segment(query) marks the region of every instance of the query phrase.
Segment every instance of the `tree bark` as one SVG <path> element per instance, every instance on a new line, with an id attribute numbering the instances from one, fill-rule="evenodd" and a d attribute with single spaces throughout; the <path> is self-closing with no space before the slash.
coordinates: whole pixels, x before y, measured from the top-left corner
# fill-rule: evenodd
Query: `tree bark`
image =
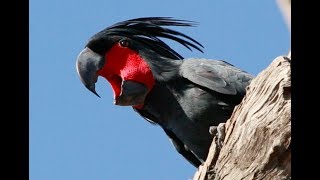
<path id="1" fill-rule="evenodd" d="M 214 137 L 206 162 L 199 167 L 192 180 L 261 180 L 259 179 L 267 180 L 271 179 L 274 180 L 291 179 L 291 81 L 291 70 L 290 66 L 291 60 L 291 50 L 287 57 L 282 56 L 277 58 L 263 71 L 255 78 L 247 88 L 247 93 L 243 100 L 234 110 L 232 115 L 225 125 L 225 136 L 222 148 L 219 147 L 217 137 Z M 290 32 L 291 30 L 291 0 L 276 0 Z"/>
<path id="2" fill-rule="evenodd" d="M 291 142 L 291 71 L 290 66 L 291 58 L 289 54 L 289 57 L 278 57 L 263 71 L 255 78 L 247 88 L 247 93 L 243 100 L 235 109 L 231 117 L 226 123 L 226 135 L 224 140 L 224 144 L 220 152 L 217 146 L 215 136 L 206 161 L 198 170 L 194 176 L 193 180 L 227 180 L 250 179 L 291 179 L 291 150 L 290 146 Z"/>

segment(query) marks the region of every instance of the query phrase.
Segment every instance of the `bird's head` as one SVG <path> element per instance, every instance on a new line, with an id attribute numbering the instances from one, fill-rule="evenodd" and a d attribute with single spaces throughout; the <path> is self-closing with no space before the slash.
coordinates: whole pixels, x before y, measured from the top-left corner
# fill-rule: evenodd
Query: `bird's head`
<path id="1" fill-rule="evenodd" d="M 180 20 L 164 17 L 149 17 L 144 18 L 133 19 L 117 23 L 99 32 L 91 37 L 85 47 L 80 53 L 77 59 L 76 66 L 79 77 L 85 87 L 96 95 L 100 97 L 96 92 L 95 85 L 99 76 L 104 77 L 110 84 L 114 93 L 114 102 L 116 105 L 129 106 L 140 108 L 144 103 L 145 98 L 153 87 L 157 80 L 154 72 L 157 71 L 150 63 L 162 63 L 161 59 L 179 60 L 184 58 L 173 50 L 164 42 L 159 38 L 165 38 L 173 40 L 181 44 L 189 49 L 194 48 L 202 52 L 201 49 L 202 45 L 195 40 L 177 31 L 169 29 L 164 26 L 193 26 L 193 22 L 189 21 Z"/>

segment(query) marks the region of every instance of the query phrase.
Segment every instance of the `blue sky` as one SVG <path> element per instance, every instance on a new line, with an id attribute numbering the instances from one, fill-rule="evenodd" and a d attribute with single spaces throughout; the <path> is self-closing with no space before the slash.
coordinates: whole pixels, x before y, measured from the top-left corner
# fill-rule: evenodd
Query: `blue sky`
<path id="1" fill-rule="evenodd" d="M 98 98 L 87 90 L 81 83 L 76 73 L 75 64 L 78 54 L 83 48 L 89 37 L 106 27 L 120 21 L 133 18 L 149 16 L 167 16 L 196 21 L 200 24 L 196 28 L 175 28 L 196 39 L 205 46 L 204 53 L 188 51 L 179 45 L 169 42 L 171 46 L 185 57 L 198 57 L 212 59 L 223 59 L 255 75 L 268 66 L 275 57 L 286 54 L 290 47 L 290 36 L 275 1 L 255 1 L 251 0 L 233 1 L 202 0 L 196 1 L 187 0 L 183 1 L 163 0 L 159 1 L 141 0 L 130 1 L 84 0 L 30 0 L 30 141 L 30 180 L 124 180 L 186 180 L 192 178 L 196 169 L 178 154 L 160 127 L 149 124 L 129 107 L 122 107 L 113 105 L 113 96 L 111 88 L 105 80 L 100 77 L 96 89 L 102 98 Z"/>

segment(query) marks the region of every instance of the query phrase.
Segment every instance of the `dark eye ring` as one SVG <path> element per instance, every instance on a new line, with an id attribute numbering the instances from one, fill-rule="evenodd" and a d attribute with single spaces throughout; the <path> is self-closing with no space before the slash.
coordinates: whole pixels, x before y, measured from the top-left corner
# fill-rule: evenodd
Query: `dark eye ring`
<path id="1" fill-rule="evenodd" d="M 130 43 L 128 40 L 124 39 L 123 39 L 119 41 L 119 44 L 123 47 L 127 47 L 131 44 Z"/>

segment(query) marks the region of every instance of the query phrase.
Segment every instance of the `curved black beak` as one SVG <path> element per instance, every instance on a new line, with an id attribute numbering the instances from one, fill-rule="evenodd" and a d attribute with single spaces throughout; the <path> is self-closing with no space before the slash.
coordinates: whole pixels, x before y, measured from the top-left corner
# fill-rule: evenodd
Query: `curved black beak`
<path id="1" fill-rule="evenodd" d="M 104 60 L 102 56 L 94 52 L 90 49 L 87 47 L 83 50 L 82 50 L 78 56 L 76 63 L 76 69 L 81 81 L 85 86 L 86 88 L 99 97 L 100 97 L 97 93 L 95 89 L 95 82 L 96 84 L 98 78 L 97 71 L 101 69 L 104 65 Z"/>
<path id="2" fill-rule="evenodd" d="M 115 105 L 126 106 L 131 106 L 143 104 L 146 97 L 148 93 L 148 88 L 143 84 L 138 82 L 127 80 L 123 81 L 122 82 L 121 88 L 121 92 L 120 96 L 115 98 L 114 103 Z"/>
<path id="3" fill-rule="evenodd" d="M 101 98 L 98 94 L 95 89 L 95 84 L 94 84 L 90 86 L 86 86 L 86 88 L 92 92 L 94 94 L 100 98 Z"/>

